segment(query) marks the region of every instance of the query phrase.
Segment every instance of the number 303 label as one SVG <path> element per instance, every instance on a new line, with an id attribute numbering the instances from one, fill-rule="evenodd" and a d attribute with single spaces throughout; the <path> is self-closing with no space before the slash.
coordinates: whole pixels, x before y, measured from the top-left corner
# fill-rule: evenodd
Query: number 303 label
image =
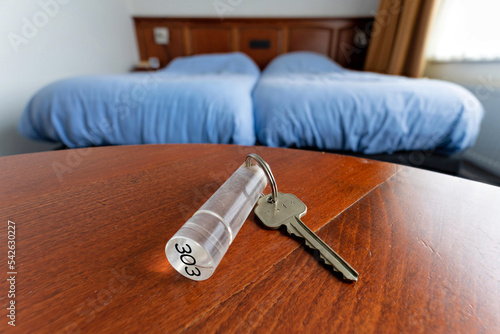
<path id="1" fill-rule="evenodd" d="M 191 254 L 192 251 L 191 247 L 187 244 L 179 249 L 179 245 L 175 243 L 175 248 L 178 253 L 180 254 L 180 258 L 181 262 L 185 264 L 185 268 L 184 268 L 187 275 L 192 276 L 201 276 L 201 272 L 198 267 L 194 266 L 196 265 L 196 260 Z"/>

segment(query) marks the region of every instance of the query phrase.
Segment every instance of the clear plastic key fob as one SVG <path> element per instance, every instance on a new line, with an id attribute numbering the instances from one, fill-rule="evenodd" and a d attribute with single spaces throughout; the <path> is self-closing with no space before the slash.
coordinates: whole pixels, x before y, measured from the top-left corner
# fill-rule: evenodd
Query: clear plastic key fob
<path id="1" fill-rule="evenodd" d="M 267 185 L 266 174 L 262 168 L 249 162 L 249 158 L 259 159 L 263 161 L 258 155 L 251 154 L 244 165 L 239 167 L 235 172 L 180 229 L 167 243 L 165 250 L 168 261 L 179 273 L 188 278 L 199 281 L 207 279 L 212 275 L 263 191 Z"/>

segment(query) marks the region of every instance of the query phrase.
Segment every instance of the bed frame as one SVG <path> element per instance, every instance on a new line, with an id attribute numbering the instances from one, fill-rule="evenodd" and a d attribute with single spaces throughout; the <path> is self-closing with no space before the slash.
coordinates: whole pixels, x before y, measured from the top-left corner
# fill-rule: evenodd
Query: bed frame
<path id="1" fill-rule="evenodd" d="M 141 61 L 146 61 L 152 57 L 158 58 L 162 67 L 176 57 L 207 53 L 219 53 L 239 51 L 248 55 L 258 64 L 260 68 L 264 68 L 272 59 L 281 54 L 293 51 L 313 51 L 329 57 L 344 67 L 361 70 L 364 64 L 372 25 L 374 18 L 327 18 L 319 19 L 309 18 L 305 19 L 299 18 L 288 19 L 284 18 L 241 18 L 235 19 L 179 18 L 134 17 Z M 156 44 L 154 36 L 154 29 L 161 27 L 168 28 L 169 41 L 167 45 Z"/>

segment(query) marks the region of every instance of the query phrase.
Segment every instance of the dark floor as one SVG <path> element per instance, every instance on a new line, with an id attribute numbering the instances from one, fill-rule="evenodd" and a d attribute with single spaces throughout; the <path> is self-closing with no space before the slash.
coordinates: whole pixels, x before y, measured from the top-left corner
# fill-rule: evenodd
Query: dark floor
<path id="1" fill-rule="evenodd" d="M 385 154 L 375 155 L 366 155 L 354 153 L 338 152 L 333 153 L 337 153 L 350 155 L 399 164 L 428 170 L 455 176 L 484 183 L 496 186 L 500 186 L 500 176 L 492 174 L 479 167 L 464 160 L 461 155 L 457 155 L 449 157 L 439 155 L 433 152 L 417 151 L 412 152 L 401 152 L 389 155 Z"/>
<path id="2" fill-rule="evenodd" d="M 463 162 L 458 175 L 459 176 L 467 179 L 485 183 L 497 186 L 500 186 L 500 177 L 490 173 L 474 165 L 467 162 Z"/>

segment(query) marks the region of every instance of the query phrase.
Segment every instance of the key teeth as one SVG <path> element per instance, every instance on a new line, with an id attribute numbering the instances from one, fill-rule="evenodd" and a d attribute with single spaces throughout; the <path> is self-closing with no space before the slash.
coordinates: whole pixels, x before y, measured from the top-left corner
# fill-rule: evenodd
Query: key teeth
<path id="1" fill-rule="evenodd" d="M 305 242 L 305 245 L 312 249 L 317 250 L 305 239 L 304 238 Z"/>
<path id="2" fill-rule="evenodd" d="M 318 252 L 320 259 L 327 265 L 335 272 L 339 272 L 341 271 L 334 267 L 333 264 L 324 257 L 319 250 L 314 247 L 305 239 L 305 244 L 310 248 Z M 345 279 L 346 279 L 345 275 L 344 278 Z"/>
<path id="3" fill-rule="evenodd" d="M 296 229 L 289 225 L 286 226 L 287 232 L 291 235 L 293 235 L 297 237 L 303 238 L 297 231 Z"/>
<path id="4" fill-rule="evenodd" d="M 325 264 L 329 266 L 336 272 L 340 272 L 337 268 L 336 269 L 330 261 L 328 261 L 320 252 L 320 257 L 324 262 Z"/>
<path id="5" fill-rule="evenodd" d="M 314 250 L 318 252 L 320 257 L 326 265 L 330 266 L 335 272 L 340 272 L 339 270 L 334 267 L 332 263 L 325 258 L 318 249 L 312 246 L 313 245 L 306 240 L 308 239 L 304 239 L 305 241 L 305 245 L 309 247 L 309 248 Z"/>
<path id="6" fill-rule="evenodd" d="M 325 263 L 326 264 L 331 267 L 331 269 L 335 272 L 337 272 L 342 273 L 342 276 L 344 280 L 349 281 L 357 281 L 357 278 L 353 279 L 350 279 L 346 277 L 342 272 L 333 266 L 333 264 L 325 259 L 320 252 L 320 257 Z"/>
<path id="7" fill-rule="evenodd" d="M 319 250 L 313 246 L 312 245 L 312 244 L 308 242 L 308 240 L 298 233 L 298 232 L 293 226 L 287 225 L 286 227 L 289 234 L 290 234 L 303 239 L 305 243 L 306 246 L 318 252 L 320 259 L 327 265 L 335 272 L 337 272 L 342 273 L 343 279 L 349 281 L 353 281 L 349 279 L 339 270 L 319 252 Z M 357 281 L 357 279 L 353 280 Z"/>

